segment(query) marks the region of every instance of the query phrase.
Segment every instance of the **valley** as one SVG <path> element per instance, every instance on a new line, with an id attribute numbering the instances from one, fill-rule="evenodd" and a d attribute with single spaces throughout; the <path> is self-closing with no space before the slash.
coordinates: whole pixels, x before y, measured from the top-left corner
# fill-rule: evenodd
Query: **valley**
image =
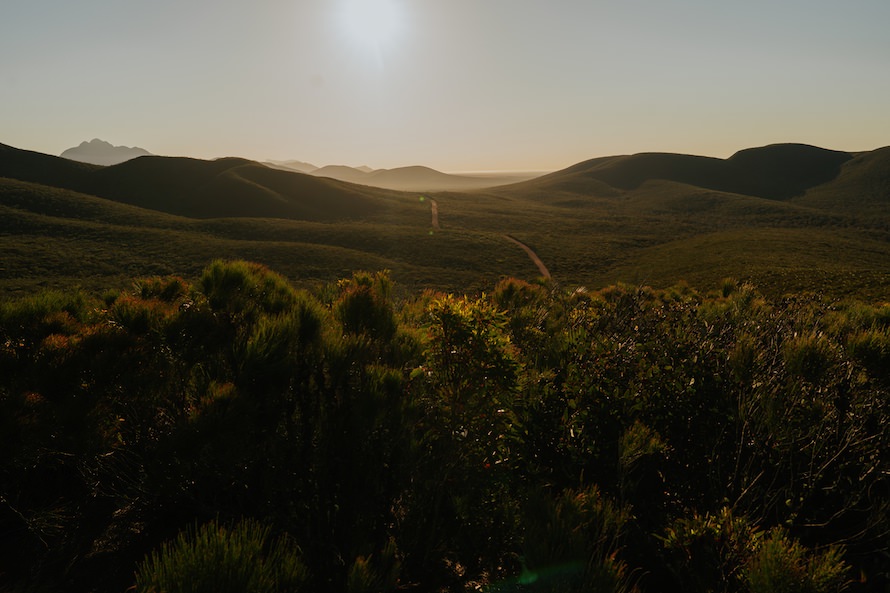
<path id="1" fill-rule="evenodd" d="M 6 294 L 26 293 L 38 288 L 97 287 L 135 276 L 175 274 L 191 277 L 215 258 L 247 259 L 268 265 L 303 286 L 329 282 L 357 270 L 389 269 L 398 286 L 459 291 L 483 291 L 504 276 L 533 280 L 543 272 L 513 239 L 535 252 L 556 284 L 597 288 L 617 282 L 664 287 L 683 281 L 706 289 L 727 276 L 750 282 L 769 295 L 801 291 L 880 298 L 890 280 L 890 148 L 855 155 L 801 145 L 777 145 L 741 151 L 727 160 L 684 155 L 646 154 L 598 158 L 529 181 L 470 191 L 396 191 L 285 170 L 238 158 L 212 160 L 146 156 L 104 168 L 5 146 L 0 149 L 0 244 L 5 255 L 0 272 L 0 291 Z"/>

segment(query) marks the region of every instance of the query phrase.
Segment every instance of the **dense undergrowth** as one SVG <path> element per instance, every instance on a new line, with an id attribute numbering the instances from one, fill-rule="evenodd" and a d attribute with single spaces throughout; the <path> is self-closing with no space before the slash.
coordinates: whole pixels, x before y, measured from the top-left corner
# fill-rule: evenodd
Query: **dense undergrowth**
<path id="1" fill-rule="evenodd" d="M 890 561 L 890 304 L 828 303 L 801 295 L 767 302 L 751 286 L 728 281 L 707 295 L 682 286 L 662 291 L 619 285 L 596 292 L 565 291 L 506 278 L 487 295 L 469 297 L 427 292 L 396 304 L 386 273 L 360 273 L 314 294 L 296 290 L 280 276 L 256 264 L 219 261 L 192 283 L 173 277 L 138 280 L 129 292 L 110 291 L 99 298 L 75 292 L 51 292 L 0 304 L 0 590 L 69 591 L 297 591 L 691 591 L 810 592 L 887 590 Z"/>

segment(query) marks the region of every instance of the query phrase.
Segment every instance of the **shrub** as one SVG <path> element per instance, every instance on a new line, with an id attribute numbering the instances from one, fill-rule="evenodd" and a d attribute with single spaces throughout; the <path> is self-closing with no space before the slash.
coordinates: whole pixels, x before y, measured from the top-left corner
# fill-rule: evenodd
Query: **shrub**
<path id="1" fill-rule="evenodd" d="M 300 559 L 299 550 L 285 536 L 270 541 L 270 529 L 252 520 L 241 521 L 231 528 L 225 527 L 214 520 L 198 529 L 182 531 L 175 540 L 163 544 L 139 565 L 136 574 L 136 591 L 158 593 L 242 593 L 289 592 L 298 591 L 308 578 L 307 569 Z"/>
<path id="2" fill-rule="evenodd" d="M 396 332 L 397 326 L 394 314 L 388 300 L 391 290 L 391 284 L 387 272 L 379 272 L 374 274 L 356 273 L 351 280 L 345 280 L 340 282 L 341 295 L 334 305 L 334 310 L 347 333 L 359 334 L 363 333 L 384 343 L 390 341 Z"/>
<path id="3" fill-rule="evenodd" d="M 829 547 L 824 552 L 815 554 L 811 553 L 797 541 L 790 538 L 780 529 L 772 529 L 768 536 L 760 541 L 743 571 L 744 580 L 751 593 L 827 593 L 844 589 L 848 568 L 842 560 L 842 550 L 836 546 Z"/>
<path id="4" fill-rule="evenodd" d="M 527 503 L 525 517 L 524 558 L 526 563 L 521 580 L 526 583 L 536 583 L 535 591 L 589 591 L 616 592 L 633 589 L 628 579 L 626 564 L 617 558 L 621 532 L 630 518 L 629 512 L 601 495 L 597 487 L 593 486 L 579 491 L 567 490 L 555 498 L 544 492 L 533 494 Z"/>
<path id="5" fill-rule="evenodd" d="M 834 363 L 835 353 L 832 345 L 826 336 L 820 333 L 815 333 L 803 336 L 796 336 L 786 341 L 783 350 L 783 354 L 787 370 L 790 374 L 798 376 L 810 382 L 815 383 L 822 379 Z"/>
<path id="6" fill-rule="evenodd" d="M 145 278 L 138 280 L 134 283 L 135 292 L 143 299 L 158 299 L 167 302 L 173 302 L 180 298 L 184 297 L 188 292 L 189 286 L 186 281 L 179 277 L 171 276 L 173 277 L 157 277 Z"/>
<path id="7" fill-rule="evenodd" d="M 284 278 L 259 264 L 242 261 L 229 262 L 217 260 L 205 269 L 200 280 L 200 285 L 212 309 L 227 314 L 232 318 L 240 318 L 252 321 L 259 313 L 276 314 L 284 311 L 294 304 L 296 293 Z"/>
<path id="8" fill-rule="evenodd" d="M 730 508 L 724 508 L 715 514 L 695 515 L 677 520 L 667 529 L 663 542 L 669 565 L 683 591 L 696 592 L 738 590 L 740 572 L 746 560 L 748 551 L 757 534 L 746 518 L 734 516 Z"/>
<path id="9" fill-rule="evenodd" d="M 862 363 L 871 374 L 881 377 L 890 377 L 890 331 L 877 328 L 858 332 L 849 337 L 847 343 L 847 349 L 850 355 Z"/>
<path id="10" fill-rule="evenodd" d="M 348 571 L 346 593 L 381 593 L 393 591 L 397 588 L 401 565 L 397 555 L 397 547 L 394 540 L 390 539 L 381 551 L 378 557 L 368 556 L 358 556 Z"/>

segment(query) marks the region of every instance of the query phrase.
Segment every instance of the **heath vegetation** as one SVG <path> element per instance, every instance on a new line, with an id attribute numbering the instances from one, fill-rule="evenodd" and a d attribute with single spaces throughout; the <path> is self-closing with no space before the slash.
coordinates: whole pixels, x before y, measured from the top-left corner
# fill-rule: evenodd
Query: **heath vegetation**
<path id="1" fill-rule="evenodd" d="M 596 291 L 567 291 L 549 283 L 502 279 L 487 295 L 400 292 L 385 272 L 358 273 L 309 293 L 264 266 L 242 261 L 216 261 L 195 278 L 150 277 L 98 296 L 71 290 L 5 300 L 0 307 L 0 580 L 8 590 L 135 591 L 658 591 L 797 592 L 885 591 L 890 573 L 890 428 L 890 304 L 861 301 L 829 301 L 810 294 L 768 299 L 748 284 L 726 279 L 709 292 L 679 285 L 663 290 L 620 284 Z"/>

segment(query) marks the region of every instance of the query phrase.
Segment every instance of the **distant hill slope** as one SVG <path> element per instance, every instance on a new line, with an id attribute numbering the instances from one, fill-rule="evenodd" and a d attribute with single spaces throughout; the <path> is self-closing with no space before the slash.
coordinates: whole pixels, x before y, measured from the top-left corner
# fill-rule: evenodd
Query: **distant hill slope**
<path id="1" fill-rule="evenodd" d="M 367 177 L 368 172 L 360 169 L 343 165 L 326 165 L 311 172 L 312 176 L 323 177 L 354 183 L 363 184 Z"/>
<path id="2" fill-rule="evenodd" d="M 813 187 L 804 195 L 794 199 L 795 203 L 812 207 L 862 215 L 886 214 L 890 209 L 890 147 L 887 147 L 857 155 L 843 165 L 838 176 L 829 182 Z"/>
<path id="3" fill-rule="evenodd" d="M 59 187 L 75 187 L 83 182 L 91 173 L 100 169 L 101 167 L 69 160 L 41 153 L 15 148 L 0 143 L 0 177 L 5 177 Z"/>
<path id="4" fill-rule="evenodd" d="M 318 169 L 317 165 L 297 160 L 292 160 L 282 161 L 271 160 L 261 163 L 272 168 L 294 171 L 302 173 L 310 173 Z"/>
<path id="5" fill-rule="evenodd" d="M 390 270 L 400 285 L 447 290 L 490 288 L 503 274 L 522 276 L 534 271 L 526 255 L 491 233 L 458 232 L 433 235 L 428 232 L 430 207 L 413 196 L 388 210 L 382 219 L 343 220 L 322 222 L 276 218 L 224 218 L 202 219 L 182 217 L 56 187 L 0 177 L 0 297 L 33 292 L 42 288 L 80 287 L 88 290 L 130 286 L 133 277 L 161 274 L 194 275 L 215 258 L 247 259 L 272 266 L 299 282 L 315 285 L 345 277 L 357 270 Z M 249 181 L 251 173 L 237 175 Z M 276 183 L 259 177 L 253 181 Z"/>
<path id="6" fill-rule="evenodd" d="M 665 153 L 648 153 L 592 159 L 521 185 L 520 189 L 545 190 L 549 189 L 604 196 L 617 194 L 616 190 L 633 190 L 652 180 L 670 181 L 723 192 L 740 194 L 764 198 L 785 200 L 804 193 L 808 189 L 836 178 L 843 164 L 854 157 L 848 153 L 833 151 L 802 144 L 780 144 L 740 151 L 728 159 Z"/>
<path id="7" fill-rule="evenodd" d="M 840 296 L 851 294 L 885 299 L 890 281 L 890 147 L 856 155 L 797 145 L 778 145 L 742 151 L 726 159 L 652 153 L 595 159 L 525 183 L 473 191 L 439 191 L 434 197 L 440 226 L 433 228 L 431 202 L 415 193 L 400 192 L 275 169 L 242 158 L 207 160 L 146 156 L 105 168 L 0 145 L 0 292 L 28 290 L 37 286 L 108 285 L 98 277 L 163 273 L 194 274 L 215 257 L 236 257 L 267 263 L 296 279 L 330 281 L 358 269 L 391 269 L 397 282 L 452 290 L 489 289 L 502 275 L 533 279 L 540 273 L 524 251 L 504 237 L 511 236 L 534 251 L 558 283 L 595 288 L 619 281 L 663 287 L 684 279 L 705 290 L 730 275 L 773 295 L 805 290 Z M 430 169 L 412 168 L 368 174 L 431 178 Z"/>
<path id="8" fill-rule="evenodd" d="M 429 192 L 438 191 L 465 191 L 488 188 L 512 183 L 528 177 L 523 175 L 490 175 L 479 177 L 449 174 L 424 166 L 411 166 L 388 169 L 371 170 L 364 167 L 356 168 L 339 165 L 329 165 L 310 172 L 314 176 L 331 178 L 358 184 L 401 191 Z"/>
<path id="9" fill-rule="evenodd" d="M 359 186 L 293 172 L 273 169 L 247 159 L 227 158 L 209 161 L 179 157 L 142 157 L 109 167 L 85 165 L 64 159 L 3 146 L 0 150 L 0 176 L 67 189 L 149 209 L 194 218 L 241 217 L 264 218 L 285 218 L 316 221 L 369 220 L 389 216 L 389 211 L 400 206 L 407 198 L 391 191 Z"/>
<path id="10" fill-rule="evenodd" d="M 60 156 L 67 159 L 93 164 L 106 166 L 118 164 L 142 156 L 148 156 L 152 154 L 144 149 L 137 147 L 115 146 L 105 141 L 98 139 L 82 142 L 79 146 L 63 151 Z"/>

